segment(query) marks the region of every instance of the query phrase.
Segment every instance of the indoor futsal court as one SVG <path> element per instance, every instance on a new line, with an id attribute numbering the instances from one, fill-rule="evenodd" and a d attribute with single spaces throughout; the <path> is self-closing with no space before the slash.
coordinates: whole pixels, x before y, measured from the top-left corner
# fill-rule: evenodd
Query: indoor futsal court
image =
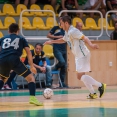
<path id="1" fill-rule="evenodd" d="M 117 117 L 117 0 L 0 0 L 0 117 Z M 50 99 L 45 98 L 44 93 L 48 86 L 53 94 Z M 8 90 L 3 87 L 9 84 L 6 81 L 7 76 L 13 78 L 9 83 L 13 86 Z M 15 73 L 15 77 L 12 77 L 11 73 L 12 69 Z M 10 26 L 12 25 L 18 26 L 15 28 Z M 36 96 L 35 93 L 35 83 L 36 85 Z M 38 45 L 38 51 L 35 50 Z M 17 36 L 18 32 L 21 37 Z M 63 45 L 61 48 L 60 41 Z M 10 33 L 8 36 L 8 28 Z M 27 60 L 27 64 L 25 64 L 25 60 Z M 51 68 L 47 70 L 47 66 Z M 110 10 L 110 4 L 112 5 Z M 66 46 L 62 43 L 66 43 Z M 20 62 L 24 62 L 24 65 Z M 87 98 L 88 95 L 90 99 Z M 116 3 L 116 6 L 113 4 Z M 30 68 L 31 72 L 28 69 Z M 32 75 L 33 72 L 34 78 Z M 27 65 L 27 69 L 25 65 Z"/>
<path id="2" fill-rule="evenodd" d="M 76 89 L 58 89 L 54 90 L 54 94 L 52 98 L 50 99 L 46 99 L 42 96 L 43 90 L 41 90 L 37 89 L 37 98 L 43 102 L 44 104 L 44 106 L 37 106 L 29 104 L 28 100 L 29 98 L 28 94 L 29 96 L 28 90 L 12 91 L 10 91 L 0 92 L 0 117 L 44 117 L 117 117 L 117 86 L 108 86 L 105 94 L 102 98 L 98 98 L 93 100 L 86 99 L 86 97 L 89 93 L 86 88 Z M 98 93 L 97 89 L 96 92 Z"/>

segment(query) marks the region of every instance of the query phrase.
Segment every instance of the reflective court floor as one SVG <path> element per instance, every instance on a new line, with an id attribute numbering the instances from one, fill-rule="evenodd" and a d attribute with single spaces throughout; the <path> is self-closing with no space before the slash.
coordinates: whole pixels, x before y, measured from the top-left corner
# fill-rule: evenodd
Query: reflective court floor
<path id="1" fill-rule="evenodd" d="M 37 93 L 36 94 L 38 99 L 44 103 L 44 106 L 38 106 L 32 105 L 28 103 L 29 99 L 29 95 L 28 90 L 0 91 L 0 117 L 117 117 L 117 86 L 107 86 L 106 92 L 102 98 L 98 98 L 96 99 L 90 100 L 86 98 L 89 93 L 87 89 L 86 88 L 76 89 L 59 89 L 53 90 L 54 92 L 54 96 L 50 99 L 46 99 L 42 96 L 43 92 L 43 90 L 41 90 L 37 89 Z M 99 95 L 98 91 L 96 89 L 97 94 Z"/>

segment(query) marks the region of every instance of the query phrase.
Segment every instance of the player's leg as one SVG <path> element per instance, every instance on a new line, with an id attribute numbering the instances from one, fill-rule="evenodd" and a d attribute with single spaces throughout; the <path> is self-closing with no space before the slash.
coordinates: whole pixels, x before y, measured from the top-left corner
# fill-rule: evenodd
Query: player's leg
<path id="1" fill-rule="evenodd" d="M 13 71 L 11 71 L 10 74 L 10 76 L 4 86 L 5 89 L 12 89 L 12 85 L 11 84 L 13 80 L 17 74 Z"/>
<path id="2" fill-rule="evenodd" d="M 4 84 L 6 80 L 5 81 L 4 77 L 0 76 L 0 91 L 4 85 Z"/>
<path id="3" fill-rule="evenodd" d="M 2 88 L 4 84 L 7 80 L 9 76 L 10 70 L 10 68 L 8 64 L 7 63 L 7 58 L 3 58 L 5 59 L 0 60 L 0 90 Z"/>
<path id="4" fill-rule="evenodd" d="M 58 62 L 55 66 L 54 70 L 58 70 L 59 67 L 60 69 L 60 76 L 63 86 L 63 87 L 67 87 L 68 86 L 64 83 L 65 79 L 66 65 L 66 54 L 63 53 L 59 50 L 54 50 L 54 55 L 58 61 Z"/>
<path id="5" fill-rule="evenodd" d="M 95 80 L 95 79 L 88 75 L 84 75 L 81 77 L 81 81 L 86 82 L 88 84 L 93 85 L 98 87 L 98 91 L 100 92 L 100 99 L 102 97 L 105 91 L 106 85 L 106 84 L 101 83 Z"/>
<path id="6" fill-rule="evenodd" d="M 89 91 L 90 93 L 88 97 L 86 98 L 92 99 L 96 99 L 97 97 L 97 95 L 92 85 L 88 83 L 83 80 L 82 81 L 82 76 L 85 76 L 85 72 L 80 72 L 82 73 L 77 73 L 77 78 L 83 82 L 86 87 Z"/>
<path id="7" fill-rule="evenodd" d="M 86 75 L 81 73 L 80 75 L 80 72 L 83 72 L 81 71 L 86 72 L 90 71 L 90 54 L 86 55 L 88 56 L 83 57 L 80 59 L 75 59 L 76 65 L 76 70 L 77 72 L 78 70 L 79 74 L 78 79 L 84 82 L 84 84 L 92 85 L 93 87 L 93 85 L 98 87 L 98 89 L 100 93 L 100 98 L 101 98 L 105 91 L 106 85 L 107 84 L 103 84 L 97 81 L 91 77 L 92 76 Z M 91 85 L 90 88 L 91 90 Z"/>
<path id="8" fill-rule="evenodd" d="M 63 66 L 67 65 L 66 64 L 66 63 L 61 51 L 57 50 L 54 50 L 54 55 L 58 61 L 58 62 L 55 66 L 54 70 L 57 70 Z"/>
<path id="9" fill-rule="evenodd" d="M 35 83 L 35 79 L 33 75 L 30 71 L 29 69 L 28 69 L 24 66 L 23 66 L 23 62 L 21 66 L 23 67 L 18 67 L 23 69 L 22 70 L 22 71 L 15 68 L 14 71 L 18 72 L 17 73 L 25 78 L 26 78 L 27 82 L 28 82 L 28 86 L 30 95 L 30 99 L 29 103 L 34 104 L 40 106 L 44 105 L 43 104 L 37 100 L 35 96 L 36 88 Z M 21 72 L 22 72 L 22 73 L 21 74 Z"/>
<path id="10" fill-rule="evenodd" d="M 39 105 L 37 106 L 42 106 L 43 104 L 36 99 L 35 94 L 36 89 L 35 84 L 35 79 L 33 75 L 27 67 L 22 63 L 18 57 L 13 56 L 14 59 L 15 57 L 15 59 L 11 61 L 12 69 L 19 75 L 24 76 L 22 77 L 26 78 L 27 82 L 28 82 L 28 86 L 30 94 L 30 101 L 28 101 L 32 104 Z"/>
<path id="11" fill-rule="evenodd" d="M 30 75 L 26 76 L 28 75 L 25 76 L 25 74 L 21 75 L 25 77 L 28 83 L 28 86 L 30 94 L 30 98 L 29 103 L 34 104 L 38 106 L 42 106 L 43 104 L 37 100 L 37 98 L 35 96 L 36 89 L 34 76 L 33 75 L 32 73 L 28 73 L 31 71 L 27 71 L 27 73 L 25 73 Z"/>
<path id="12" fill-rule="evenodd" d="M 52 84 L 52 80 L 51 67 L 47 65 L 46 68 L 46 74 L 45 72 L 46 76 L 46 87 L 50 88 Z"/>
<path id="13" fill-rule="evenodd" d="M 62 58 L 65 64 L 61 67 L 60 72 L 60 76 L 63 87 L 68 88 L 68 87 L 65 83 L 66 70 L 67 65 L 66 60 L 67 62 L 67 58 L 65 57 L 67 57 L 66 52 L 64 53 L 62 53 Z"/>

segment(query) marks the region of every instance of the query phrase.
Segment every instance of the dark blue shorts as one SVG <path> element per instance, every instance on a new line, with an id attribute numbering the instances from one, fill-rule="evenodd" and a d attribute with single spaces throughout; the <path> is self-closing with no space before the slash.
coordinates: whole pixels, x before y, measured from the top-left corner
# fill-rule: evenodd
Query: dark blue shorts
<path id="1" fill-rule="evenodd" d="M 22 77 L 26 77 L 30 74 L 31 74 L 30 70 L 26 67 L 24 63 L 21 62 L 19 57 L 16 55 L 10 55 L 1 59 L 0 60 L 0 76 L 3 78 L 9 78 L 10 71 L 13 70 L 19 75 L 24 76 Z"/>

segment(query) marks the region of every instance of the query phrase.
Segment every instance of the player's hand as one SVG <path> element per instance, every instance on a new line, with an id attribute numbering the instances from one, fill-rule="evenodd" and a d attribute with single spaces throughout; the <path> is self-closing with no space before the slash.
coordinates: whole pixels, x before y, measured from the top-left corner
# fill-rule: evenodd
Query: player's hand
<path id="1" fill-rule="evenodd" d="M 96 44 L 92 44 L 91 48 L 92 47 L 94 49 L 99 49 L 99 46 Z"/>
<path id="2" fill-rule="evenodd" d="M 46 71 L 46 67 L 42 67 L 43 69 L 43 71 L 41 72 L 45 73 Z"/>
<path id="3" fill-rule="evenodd" d="M 43 69 L 43 68 L 41 67 L 39 68 L 42 73 Z"/>
<path id="4" fill-rule="evenodd" d="M 42 45 L 52 44 L 52 42 L 51 41 L 47 41 Z"/>
<path id="5" fill-rule="evenodd" d="M 30 71 L 34 74 L 38 73 L 37 72 L 36 68 L 34 67 L 30 67 Z"/>
<path id="6" fill-rule="evenodd" d="M 46 68 L 44 67 L 40 67 L 40 71 L 44 73 L 46 72 Z"/>

